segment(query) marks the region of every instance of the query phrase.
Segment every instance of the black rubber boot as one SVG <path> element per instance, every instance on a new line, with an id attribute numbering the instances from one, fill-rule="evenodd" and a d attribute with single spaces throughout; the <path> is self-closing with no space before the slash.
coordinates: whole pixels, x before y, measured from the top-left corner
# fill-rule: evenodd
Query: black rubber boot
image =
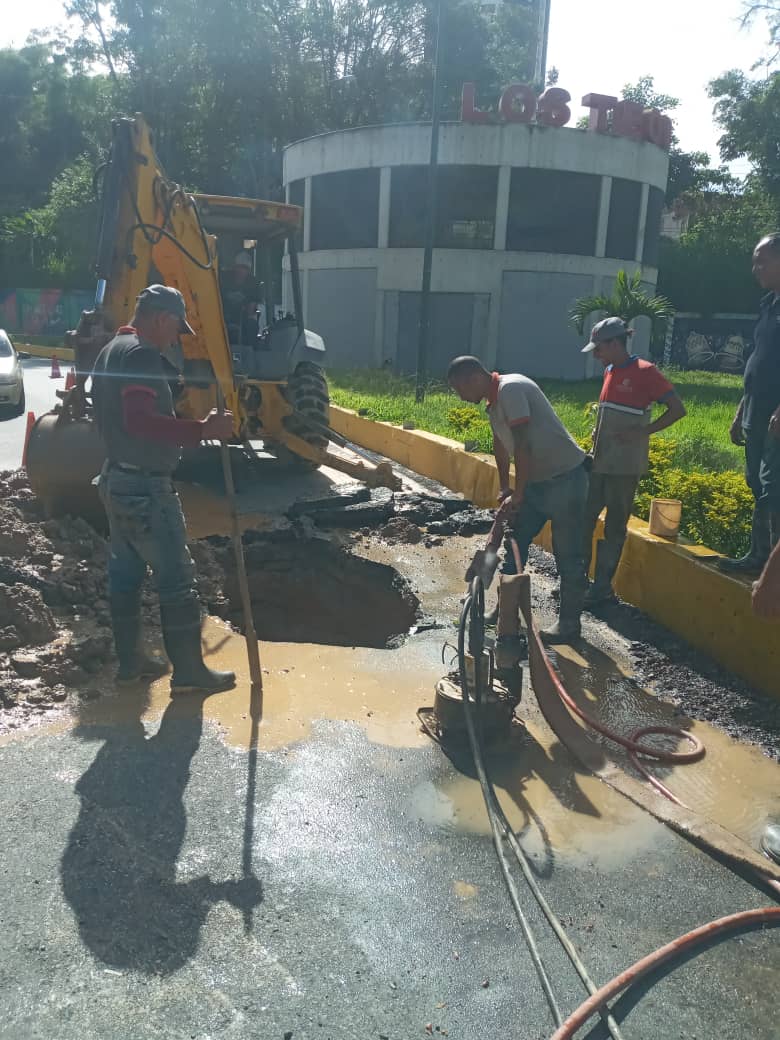
<path id="1" fill-rule="evenodd" d="M 200 604 L 194 596 L 178 603 L 160 607 L 164 646 L 173 666 L 171 693 L 193 693 L 208 694 L 231 689 L 235 684 L 235 673 L 212 670 L 206 666 L 202 658 Z"/>
<path id="2" fill-rule="evenodd" d="M 751 529 L 751 542 L 747 555 L 735 559 L 722 557 L 718 559 L 716 564 L 723 572 L 750 575 L 757 575 L 761 573 L 768 557 L 770 549 L 770 530 L 771 520 L 767 515 L 764 509 L 757 506 L 754 510 Z"/>
<path id="3" fill-rule="evenodd" d="M 154 679 L 166 674 L 168 664 L 160 657 L 148 655 L 142 649 L 141 632 L 140 593 L 120 594 L 110 594 L 109 600 L 115 648 L 119 666 L 114 680 L 119 684 L 131 683 L 143 679 Z"/>
<path id="4" fill-rule="evenodd" d="M 608 545 L 605 540 L 600 540 L 597 545 L 597 558 L 594 576 L 594 581 L 586 593 L 584 602 L 586 607 L 591 607 L 608 604 L 616 599 L 612 586 L 612 581 L 622 553 L 622 546 Z"/>
<path id="5" fill-rule="evenodd" d="M 580 618 L 583 607 L 586 580 L 584 576 L 580 581 L 561 581 L 559 614 L 558 621 L 550 627 L 540 631 L 540 635 L 547 640 L 552 642 L 567 643 L 578 640 L 581 635 L 581 623 Z"/>

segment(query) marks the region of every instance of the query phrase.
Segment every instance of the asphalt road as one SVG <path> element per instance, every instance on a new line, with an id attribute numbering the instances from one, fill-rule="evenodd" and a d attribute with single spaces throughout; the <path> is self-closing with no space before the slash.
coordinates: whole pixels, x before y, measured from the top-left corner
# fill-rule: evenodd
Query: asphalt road
<path id="1" fill-rule="evenodd" d="M 25 413 L 17 418 L 0 417 L 0 470 L 9 470 L 18 468 L 21 462 L 28 410 L 34 412 L 36 418 L 48 411 L 58 402 L 54 391 L 64 388 L 67 363 L 60 362 L 63 377 L 57 381 L 50 378 L 51 362 L 47 360 L 34 358 L 23 362 L 26 403 Z"/>

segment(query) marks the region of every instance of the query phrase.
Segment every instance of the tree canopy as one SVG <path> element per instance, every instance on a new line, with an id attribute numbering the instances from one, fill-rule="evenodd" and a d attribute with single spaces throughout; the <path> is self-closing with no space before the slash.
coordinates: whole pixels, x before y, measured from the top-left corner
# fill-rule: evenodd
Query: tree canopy
<path id="1" fill-rule="evenodd" d="M 430 118 L 434 5 L 411 0 L 68 0 L 67 13 L 75 17 L 76 33 L 39 34 L 26 48 L 0 50 L 0 142 L 5 160 L 0 170 L 0 275 L 6 283 L 61 284 L 74 278 L 89 282 L 91 219 L 91 189 L 85 172 L 100 162 L 109 141 L 111 117 L 142 111 L 153 126 L 158 153 L 169 175 L 189 188 L 225 194 L 279 197 L 281 190 L 281 149 L 287 142 L 330 129 Z M 444 0 L 441 37 L 442 118 L 457 118 L 462 82 L 476 81 L 481 92 L 497 95 L 505 79 L 532 79 L 534 27 L 526 8 L 506 4 L 490 19 L 468 0 Z"/>

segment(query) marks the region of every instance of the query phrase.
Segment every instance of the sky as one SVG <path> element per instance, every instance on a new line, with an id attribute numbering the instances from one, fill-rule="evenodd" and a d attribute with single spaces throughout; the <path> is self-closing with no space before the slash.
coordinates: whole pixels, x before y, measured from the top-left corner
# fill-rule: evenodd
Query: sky
<path id="1" fill-rule="evenodd" d="M 733 67 L 748 72 L 753 64 L 767 53 L 768 30 L 765 21 L 759 19 L 749 30 L 739 29 L 740 0 L 653 0 L 652 4 L 642 5 L 621 0 L 552 0 L 547 67 L 556 66 L 560 72 L 559 85 L 572 93 L 574 119 L 585 112 L 578 107 L 582 97 L 589 92 L 620 96 L 622 87 L 646 74 L 654 76 L 656 91 L 679 98 L 681 103 L 674 116 L 681 145 L 685 150 L 708 151 L 714 161 L 719 161 L 717 142 L 720 132 L 712 117 L 712 101 L 707 95 L 707 82 Z"/>
<path id="2" fill-rule="evenodd" d="M 591 92 L 620 96 L 622 86 L 646 74 L 654 75 L 656 90 L 681 98 L 681 105 L 675 114 L 681 146 L 688 150 L 705 150 L 717 161 L 717 141 L 719 132 L 712 119 L 712 103 L 705 93 L 708 81 L 732 67 L 748 71 L 753 63 L 767 51 L 768 32 L 762 20 L 746 31 L 739 29 L 740 0 L 653 0 L 644 14 L 640 5 L 623 0 L 552 0 L 548 62 L 560 70 L 559 84 L 572 94 L 574 119 L 581 114 L 579 106 L 582 95 Z M 7 0 L 0 23 L 0 46 L 21 46 L 32 29 L 47 27 L 65 21 L 62 0 L 24 0 L 24 4 Z"/>

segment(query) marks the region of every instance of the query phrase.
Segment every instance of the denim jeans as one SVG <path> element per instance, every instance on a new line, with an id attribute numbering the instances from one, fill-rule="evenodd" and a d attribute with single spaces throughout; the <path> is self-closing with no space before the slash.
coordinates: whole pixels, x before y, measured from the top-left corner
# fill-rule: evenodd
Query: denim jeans
<path id="1" fill-rule="evenodd" d="M 772 546 L 777 539 L 777 517 L 780 512 L 780 440 L 762 427 L 745 429 L 746 481 L 756 500 L 753 517 L 750 555 L 761 561 L 765 560 Z"/>
<path id="2" fill-rule="evenodd" d="M 187 546 L 185 523 L 180 501 L 170 478 L 148 476 L 104 468 L 99 479 L 98 489 L 109 520 L 110 531 L 109 588 L 113 595 L 127 595 L 139 591 L 149 566 L 152 571 L 162 606 L 176 604 L 192 596 L 195 583 L 195 567 Z"/>
<path id="3" fill-rule="evenodd" d="M 565 585 L 573 591 L 585 588 L 586 582 L 582 550 L 586 500 L 588 492 L 588 475 L 583 465 L 579 465 L 574 469 L 550 480 L 526 484 L 523 502 L 514 519 L 513 530 L 524 568 L 526 564 L 530 544 L 548 520 L 551 522 L 553 551 L 561 580 L 562 596 Z M 516 572 L 513 556 L 510 552 L 506 557 L 502 570 L 508 575 Z"/>

